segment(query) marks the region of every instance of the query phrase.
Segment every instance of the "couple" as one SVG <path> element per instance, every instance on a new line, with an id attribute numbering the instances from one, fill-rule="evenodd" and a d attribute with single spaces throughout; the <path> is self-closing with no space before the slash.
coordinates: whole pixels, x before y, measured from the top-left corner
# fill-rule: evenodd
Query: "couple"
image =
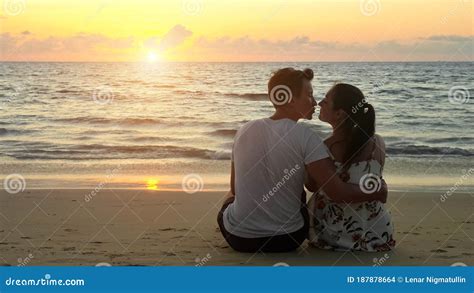
<path id="1" fill-rule="evenodd" d="M 382 176 L 385 154 L 385 147 L 382 138 L 375 134 L 375 109 L 366 102 L 363 94 L 357 87 L 342 83 L 334 85 L 327 93 L 324 99 L 317 104 L 314 98 L 312 88 L 313 71 L 309 68 L 302 71 L 291 68 L 283 68 L 274 73 L 268 83 L 269 96 L 276 110 L 271 117 L 250 121 L 241 127 L 235 136 L 232 154 L 231 177 L 231 188 L 218 216 L 218 224 L 225 239 L 233 249 L 243 252 L 283 252 L 295 250 L 308 238 L 311 245 L 324 249 L 366 251 L 384 251 L 394 248 L 393 227 L 389 213 L 384 206 L 387 196 L 387 188 Z M 331 125 L 333 129 L 332 135 L 324 141 L 305 124 L 296 122 L 300 119 L 311 119 L 317 105 L 321 107 L 319 119 Z M 314 193 L 307 204 L 305 188 Z"/>

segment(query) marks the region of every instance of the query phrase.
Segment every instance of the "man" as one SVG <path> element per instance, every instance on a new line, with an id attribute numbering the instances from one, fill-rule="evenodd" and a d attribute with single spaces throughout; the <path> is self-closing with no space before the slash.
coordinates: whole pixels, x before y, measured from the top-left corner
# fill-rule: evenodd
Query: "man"
<path id="1" fill-rule="evenodd" d="M 235 137 L 232 155 L 231 178 L 231 190 L 218 216 L 218 223 L 223 236 L 233 249 L 244 252 L 278 252 L 291 251 L 299 247 L 307 237 L 309 222 L 304 185 L 306 174 L 335 201 L 344 202 L 358 202 L 370 200 L 378 200 L 385 201 L 387 193 L 386 186 L 383 186 L 379 192 L 367 195 L 356 185 L 344 183 L 336 173 L 336 169 L 321 138 L 304 124 L 296 123 L 300 119 L 312 119 L 317 104 L 313 96 L 311 81 L 314 73 L 310 68 L 303 71 L 290 68 L 283 68 L 274 73 L 268 83 L 269 97 L 275 108 L 275 112 L 271 117 L 250 121 L 241 127 Z"/>

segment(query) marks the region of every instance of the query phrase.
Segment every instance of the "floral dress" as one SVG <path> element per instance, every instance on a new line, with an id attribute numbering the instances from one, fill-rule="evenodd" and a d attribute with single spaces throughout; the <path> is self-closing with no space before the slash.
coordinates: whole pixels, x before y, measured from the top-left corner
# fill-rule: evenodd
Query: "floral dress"
<path id="1" fill-rule="evenodd" d="M 384 204 L 378 201 L 371 201 L 347 204 L 333 202 L 322 190 L 313 194 L 308 203 L 308 207 L 310 218 L 310 227 L 308 237 L 311 245 L 319 248 L 348 251 L 346 250 L 373 252 L 391 250 L 395 245 L 395 241 L 393 237 L 394 228 L 389 211 L 385 208 Z M 361 188 L 366 188 L 369 192 L 375 188 L 378 188 L 382 174 L 382 165 L 377 160 L 371 159 L 367 161 L 354 163 L 348 168 L 347 173 L 350 177 L 347 182 L 355 184 L 360 184 Z M 338 169 L 338 173 L 341 174 L 341 163 L 335 162 Z"/>

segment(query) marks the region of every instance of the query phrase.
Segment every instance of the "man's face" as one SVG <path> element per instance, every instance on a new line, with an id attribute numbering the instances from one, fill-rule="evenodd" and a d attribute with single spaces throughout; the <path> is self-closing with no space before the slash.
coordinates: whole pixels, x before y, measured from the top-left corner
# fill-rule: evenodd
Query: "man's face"
<path id="1" fill-rule="evenodd" d="M 312 85 L 310 81 L 305 79 L 303 82 L 303 86 L 301 91 L 300 96 L 293 98 L 290 104 L 295 112 L 300 116 L 300 118 L 311 120 L 313 115 L 315 111 L 315 107 L 317 104 L 313 96 L 313 92 Z"/>

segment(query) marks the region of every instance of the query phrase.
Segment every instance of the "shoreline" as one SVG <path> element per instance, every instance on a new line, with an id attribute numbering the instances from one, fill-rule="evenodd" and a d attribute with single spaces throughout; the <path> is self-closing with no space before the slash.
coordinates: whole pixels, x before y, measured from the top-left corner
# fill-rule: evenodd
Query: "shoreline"
<path id="1" fill-rule="evenodd" d="M 419 186 L 414 189 L 405 188 L 404 190 L 402 187 L 389 188 L 389 192 L 394 193 L 407 193 L 428 194 L 433 195 L 433 193 L 439 193 L 440 196 L 444 194 L 449 192 L 452 186 L 443 186 L 443 188 L 439 188 L 426 189 L 426 186 Z M 162 192 L 166 192 L 187 193 L 181 188 L 164 188 L 154 189 L 134 187 L 110 187 L 108 188 L 101 188 L 98 190 L 115 190 L 128 191 L 126 190 L 135 191 L 143 191 Z M 43 191 L 47 190 L 54 191 L 62 190 L 89 191 L 93 191 L 96 187 L 89 187 L 65 188 L 60 186 L 58 187 L 42 187 L 28 188 L 28 191 Z M 474 196 L 474 185 L 472 186 L 464 186 L 461 188 L 456 189 L 453 193 L 464 195 L 470 195 Z M 208 192 L 213 193 L 225 193 L 229 191 L 229 189 L 222 188 L 220 189 L 202 189 L 202 190 L 190 193 Z M 310 192 L 306 190 L 308 194 Z M 26 190 L 22 192 L 27 192 Z M 18 193 L 22 193 L 21 191 Z"/>
<path id="2" fill-rule="evenodd" d="M 61 190 L 72 190 L 93 191 L 94 189 L 99 190 L 133 190 L 150 191 L 173 192 L 181 192 L 185 193 L 186 191 L 182 184 L 178 183 L 166 186 L 158 185 L 147 186 L 143 184 L 140 186 L 117 186 L 113 184 L 105 183 L 99 180 L 93 185 L 88 185 L 73 187 L 61 185 L 51 186 L 32 186 L 27 182 L 24 186 L 26 187 L 25 191 Z M 459 184 L 434 186 L 416 185 L 403 186 L 398 184 L 392 184 L 388 181 L 388 185 L 389 192 L 402 193 L 424 193 L 428 194 L 439 193 L 440 196 L 446 193 L 451 193 L 470 194 L 474 195 L 474 185 Z M 198 186 L 196 190 L 191 190 L 190 193 L 203 192 L 228 192 L 227 181 L 226 184 L 202 184 Z"/>

